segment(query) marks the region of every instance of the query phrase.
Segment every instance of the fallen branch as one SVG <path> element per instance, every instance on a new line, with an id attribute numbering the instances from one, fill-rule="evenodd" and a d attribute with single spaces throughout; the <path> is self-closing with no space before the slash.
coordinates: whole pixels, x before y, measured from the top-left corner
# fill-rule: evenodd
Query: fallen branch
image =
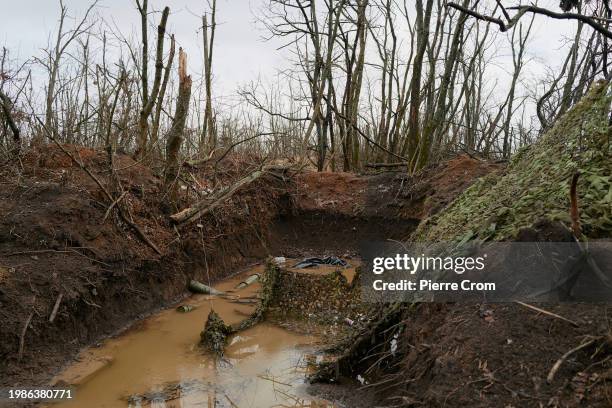
<path id="1" fill-rule="evenodd" d="M 58 296 L 49 318 L 49 323 L 53 323 L 57 314 L 63 297 L 63 293 L 60 293 Z"/>
<path id="2" fill-rule="evenodd" d="M 547 381 L 550 385 L 554 379 L 555 375 L 563 363 L 565 361 L 573 354 L 589 346 L 594 343 L 596 339 L 591 339 L 572 349 L 565 353 L 562 357 L 557 360 L 549 372 L 547 377 Z"/>
<path id="3" fill-rule="evenodd" d="M 12 103 L 9 97 L 0 90 L 0 106 L 2 109 L 3 115 L 7 123 L 13 134 L 13 138 L 14 142 L 19 143 L 20 141 L 20 131 L 15 122 L 13 118 L 11 113 Z"/>
<path id="4" fill-rule="evenodd" d="M 576 239 L 580 239 L 582 236 L 578 203 L 577 190 L 577 185 L 580 174 L 578 171 L 572 177 L 570 188 L 570 206 L 571 228 L 573 233 Z"/>
<path id="5" fill-rule="evenodd" d="M 34 312 L 32 311 L 26 320 L 26 321 L 20 335 L 19 344 L 18 359 L 20 362 L 23 356 L 25 343 L 25 335 L 32 319 L 34 315 Z"/>
<path id="6" fill-rule="evenodd" d="M 124 191 L 108 208 L 103 218 L 102 222 L 105 222 L 113 208 L 124 198 L 127 193 L 128 192 Z"/>
<path id="7" fill-rule="evenodd" d="M 569 323 L 575 327 L 579 327 L 578 323 L 569 319 L 554 313 L 545 310 L 529 304 L 519 301 L 514 301 L 518 304 L 525 307 L 544 314 L 564 321 Z"/>
<path id="8" fill-rule="evenodd" d="M 173 222 L 183 225 L 190 224 L 204 215 L 218 207 L 231 197 L 240 189 L 245 186 L 250 184 L 265 174 L 266 174 L 266 169 L 256 171 L 241 179 L 231 186 L 218 193 L 215 197 L 203 199 L 192 206 L 170 216 Z"/>

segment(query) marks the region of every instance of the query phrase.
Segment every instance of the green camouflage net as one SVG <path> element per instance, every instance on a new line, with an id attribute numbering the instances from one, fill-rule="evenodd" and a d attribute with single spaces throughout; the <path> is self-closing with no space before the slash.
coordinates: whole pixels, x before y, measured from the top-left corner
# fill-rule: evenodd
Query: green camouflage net
<path id="1" fill-rule="evenodd" d="M 495 174 L 484 177 L 469 188 L 444 210 L 435 216 L 422 222 L 413 236 L 414 241 L 432 242 L 439 241 L 466 241 L 473 238 L 496 240 L 504 240 L 513 238 L 519 229 L 532 225 L 535 221 L 544 218 L 569 223 L 570 197 L 569 193 L 571 177 L 576 172 L 580 173 L 578 188 L 580 219 L 585 235 L 592 237 L 609 236 L 612 231 L 612 146 L 609 133 L 610 87 L 607 82 L 601 81 L 593 85 L 588 94 L 567 113 L 535 144 L 522 149 L 514 156 L 503 175 Z"/>

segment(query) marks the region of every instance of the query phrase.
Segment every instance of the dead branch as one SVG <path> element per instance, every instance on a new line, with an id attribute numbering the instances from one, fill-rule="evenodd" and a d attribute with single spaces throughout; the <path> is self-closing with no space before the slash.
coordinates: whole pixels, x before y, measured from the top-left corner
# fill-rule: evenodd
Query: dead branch
<path id="1" fill-rule="evenodd" d="M 20 131 L 15 122 L 12 116 L 11 112 L 13 104 L 7 95 L 0 90 L 0 108 L 2 109 L 3 115 L 7 121 L 8 125 L 11 130 L 13 134 L 13 139 L 17 144 L 20 140 Z"/>
<path id="2" fill-rule="evenodd" d="M 105 222 L 114 207 L 124 198 L 127 193 L 125 190 L 108 208 L 103 218 L 102 222 Z"/>
<path id="3" fill-rule="evenodd" d="M 364 167 L 377 169 L 378 168 L 389 168 L 402 167 L 406 167 L 410 164 L 407 162 L 399 162 L 395 163 L 369 163 Z"/>
<path id="4" fill-rule="evenodd" d="M 19 361 L 22 359 L 24 351 L 25 341 L 25 335 L 32 319 L 34 315 L 34 311 L 32 311 L 29 315 L 23 327 L 20 335 L 18 357 Z"/>
<path id="5" fill-rule="evenodd" d="M 538 307 L 519 301 L 515 302 L 520 305 L 540 313 L 542 313 L 548 316 L 556 318 L 564 321 L 569 323 L 575 327 L 579 327 L 578 323 L 574 321 L 559 315 L 552 312 L 547 311 Z"/>
<path id="6" fill-rule="evenodd" d="M 57 314 L 63 297 L 63 293 L 60 293 L 58 296 L 51 313 L 49 319 L 49 323 L 53 323 Z"/>
<path id="7" fill-rule="evenodd" d="M 570 207 L 571 227 L 574 235 L 578 240 L 582 235 L 578 205 L 577 190 L 577 185 L 580 174 L 578 171 L 572 177 L 570 189 Z"/>
<path id="8" fill-rule="evenodd" d="M 555 375 L 563 363 L 565 361 L 573 354 L 589 346 L 594 343 L 598 339 L 594 338 L 590 340 L 585 342 L 580 345 L 572 349 L 565 353 L 562 357 L 557 360 L 549 372 L 547 376 L 547 381 L 550 385 L 554 379 Z"/>
<path id="9" fill-rule="evenodd" d="M 264 168 L 253 172 L 238 181 L 232 185 L 224 189 L 211 198 L 207 198 L 198 202 L 192 206 L 170 216 L 173 222 L 183 225 L 183 226 L 189 224 L 218 207 L 231 197 L 239 190 L 255 181 L 272 169 L 264 167 Z"/>
<path id="10" fill-rule="evenodd" d="M 508 19 L 508 24 L 501 19 L 479 13 L 466 7 L 451 2 L 446 4 L 446 7 L 454 8 L 468 15 L 480 20 L 496 24 L 500 27 L 500 31 L 505 32 L 512 28 L 520 19 L 526 13 L 540 14 L 554 19 L 575 20 L 580 21 L 590 26 L 595 30 L 607 38 L 612 39 L 612 32 L 604 26 L 597 22 L 598 19 L 580 14 L 567 12 L 563 13 L 559 13 L 540 7 L 531 5 L 527 6 L 522 5 L 506 8 L 509 10 L 516 10 L 517 14 Z"/>

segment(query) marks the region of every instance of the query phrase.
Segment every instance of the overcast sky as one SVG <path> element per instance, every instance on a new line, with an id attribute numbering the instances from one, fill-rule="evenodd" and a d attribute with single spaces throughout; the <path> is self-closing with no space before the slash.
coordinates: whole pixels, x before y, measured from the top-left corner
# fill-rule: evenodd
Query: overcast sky
<path id="1" fill-rule="evenodd" d="M 232 92 L 238 84 L 257 79 L 260 74 L 266 77 L 274 75 L 276 68 L 281 67 L 284 61 L 281 54 L 276 51 L 277 43 L 263 41 L 262 37 L 265 33 L 255 21 L 256 10 L 261 6 L 261 0 L 218 0 L 217 25 L 214 68 L 216 85 L 225 92 Z M 47 45 L 49 34 L 56 29 L 59 15 L 59 0 L 1 0 L 4 4 L 2 8 L 3 20 L 0 26 L 0 44 L 9 48 L 13 57 L 21 61 L 29 58 L 33 55 L 41 55 L 40 49 Z M 201 72 L 202 39 L 201 28 L 201 16 L 207 8 L 205 0 L 179 0 L 163 1 L 151 0 L 149 10 L 161 10 L 163 5 L 170 4 L 171 14 L 168 21 L 168 32 L 175 34 L 178 45 L 183 47 L 189 57 L 188 61 L 192 73 L 199 77 Z M 134 0 L 100 0 L 97 14 L 106 20 L 111 27 L 115 24 L 124 35 L 137 34 L 140 22 Z M 64 0 L 72 18 L 82 16 L 90 2 L 84 0 Z M 158 23 L 160 14 L 151 17 L 151 25 Z M 155 37 L 152 33 L 151 44 Z"/>
<path id="2" fill-rule="evenodd" d="M 278 42 L 264 42 L 261 37 L 265 34 L 260 24 L 256 24 L 256 15 L 266 0 L 218 0 L 218 25 L 216 37 L 214 69 L 215 77 L 215 93 L 229 95 L 240 85 L 258 78 L 273 80 L 275 72 L 288 64 L 281 52 L 277 51 Z M 3 18 L 0 27 L 0 44 L 9 47 L 13 58 L 22 61 L 34 55 L 40 56 L 42 47 L 46 46 L 49 36 L 57 27 L 59 8 L 57 0 L 3 0 Z M 178 43 L 188 53 L 190 69 L 196 78 L 200 76 L 202 47 L 201 26 L 201 15 L 207 8 L 205 0 L 150 0 L 150 8 L 158 11 L 167 3 L 172 8 L 167 30 L 175 34 Z M 543 65 L 539 61 L 551 66 L 559 65 L 564 36 L 571 35 L 575 23 L 564 21 L 552 20 L 541 17 L 536 22 L 528 52 L 533 61 L 526 70 L 535 76 L 543 74 Z M 139 17 L 133 0 L 100 0 L 96 14 L 127 36 L 133 34 L 138 37 Z M 81 17 L 89 2 L 85 0 L 64 0 L 71 17 Z M 506 57 L 510 54 L 507 50 L 500 50 L 498 59 L 499 73 L 511 69 L 511 61 Z M 558 0 L 546 0 L 538 3 L 554 9 L 558 7 Z M 151 25 L 157 24 L 159 13 L 151 18 Z"/>

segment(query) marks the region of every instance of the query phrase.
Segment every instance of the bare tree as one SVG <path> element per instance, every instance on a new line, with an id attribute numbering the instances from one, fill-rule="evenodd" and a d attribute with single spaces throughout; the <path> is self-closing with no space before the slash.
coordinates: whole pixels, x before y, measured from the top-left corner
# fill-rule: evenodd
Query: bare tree
<path id="1" fill-rule="evenodd" d="M 155 67 L 155 71 L 153 85 L 149 94 L 148 61 L 148 0 L 135 0 L 141 17 L 142 45 L 141 91 L 142 99 L 142 105 L 139 117 L 138 135 L 135 156 L 141 158 L 146 154 L 148 147 L 148 120 L 153 110 L 160 89 L 164 64 L 163 59 L 164 39 L 166 30 L 166 26 L 169 13 L 169 8 L 165 7 L 162 13 L 160 24 L 158 25 Z"/>
<path id="2" fill-rule="evenodd" d="M 212 73 L 213 53 L 215 36 L 216 22 L 216 0 L 212 0 L 211 10 L 210 14 L 211 18 L 211 25 L 208 24 L 208 17 L 205 13 L 202 17 L 203 37 L 204 65 L 205 99 L 205 108 L 200 145 L 200 151 L 204 153 L 207 144 L 210 151 L 214 150 L 216 146 L 216 131 L 213 117 L 212 98 Z"/>
<path id="3" fill-rule="evenodd" d="M 178 69 L 179 83 L 179 91 L 176 104 L 176 109 L 172 125 L 167 137 L 165 179 L 166 185 L 169 191 L 171 201 L 175 203 L 178 189 L 176 181 L 178 177 L 179 167 L 179 152 L 184 138 L 185 124 L 188 116 L 191 93 L 192 82 L 191 77 L 186 74 L 187 56 L 180 47 L 179 50 L 179 65 Z"/>

